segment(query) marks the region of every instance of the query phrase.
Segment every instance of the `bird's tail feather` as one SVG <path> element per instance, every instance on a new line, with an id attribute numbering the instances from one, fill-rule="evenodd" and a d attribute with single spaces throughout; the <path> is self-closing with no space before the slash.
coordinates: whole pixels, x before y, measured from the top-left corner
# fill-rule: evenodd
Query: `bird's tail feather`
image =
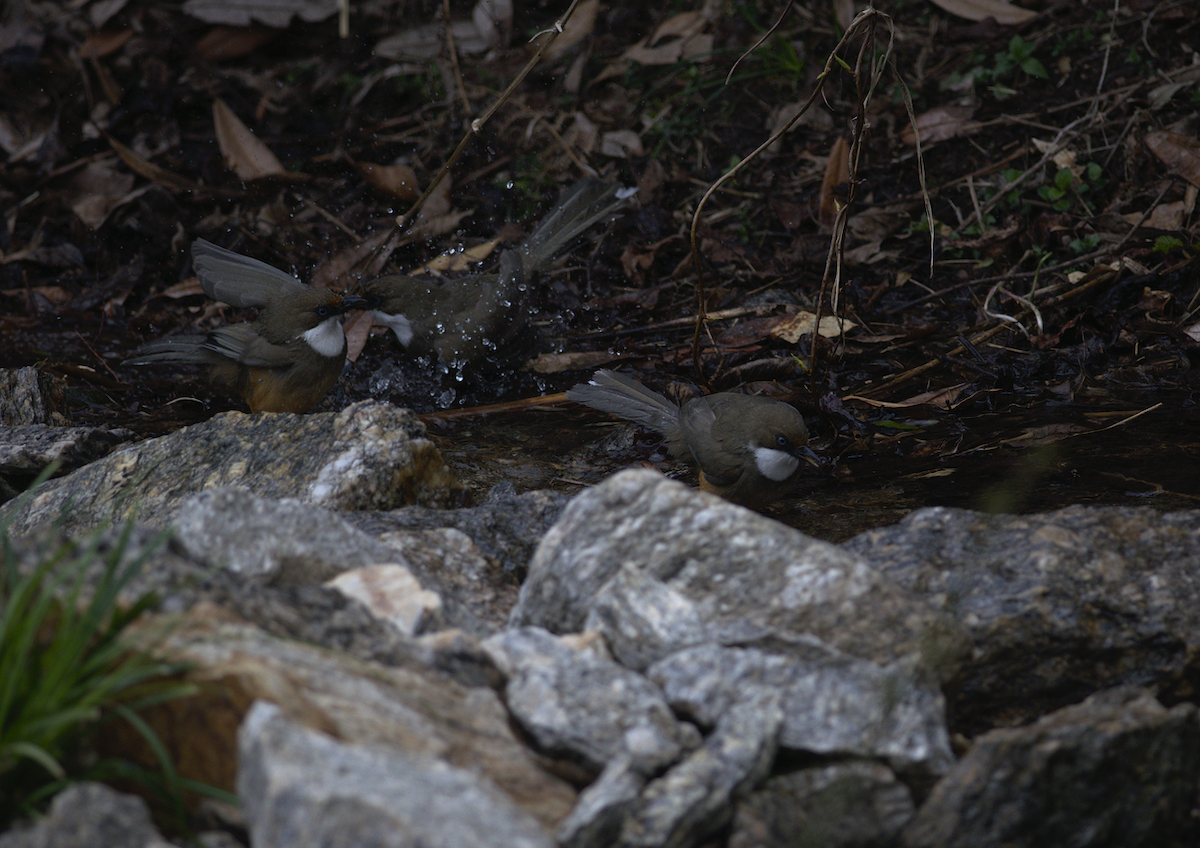
<path id="1" fill-rule="evenodd" d="M 594 224 L 615 212 L 624 202 L 628 195 L 619 185 L 606 182 L 597 178 L 584 178 L 566 189 L 555 208 L 550 211 L 535 230 L 520 246 L 526 273 L 538 273 L 570 242 Z"/>
<path id="2" fill-rule="evenodd" d="M 603 369 L 596 372 L 588 384 L 579 384 L 566 392 L 568 398 L 588 406 L 620 417 L 651 429 L 669 438 L 673 437 L 679 429 L 679 409 L 677 405 L 633 379 L 609 370 Z"/>
<path id="3" fill-rule="evenodd" d="M 207 363 L 213 360 L 213 352 L 206 346 L 208 337 L 201 335 L 185 335 L 159 339 L 140 346 L 123 364 L 129 365 L 141 365 L 159 362 Z"/>

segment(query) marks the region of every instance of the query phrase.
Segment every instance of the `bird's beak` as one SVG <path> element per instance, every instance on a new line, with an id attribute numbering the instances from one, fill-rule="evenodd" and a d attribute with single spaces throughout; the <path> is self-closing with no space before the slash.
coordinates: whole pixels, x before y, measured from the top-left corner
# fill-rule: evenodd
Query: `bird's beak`
<path id="1" fill-rule="evenodd" d="M 807 445 L 795 451 L 794 455 L 798 458 L 806 461 L 815 467 L 820 468 L 824 464 L 821 458 Z"/>
<path id="2" fill-rule="evenodd" d="M 357 309 L 366 309 L 369 301 L 357 295 L 348 294 L 343 296 L 342 305 L 342 310 L 347 311 Z"/>

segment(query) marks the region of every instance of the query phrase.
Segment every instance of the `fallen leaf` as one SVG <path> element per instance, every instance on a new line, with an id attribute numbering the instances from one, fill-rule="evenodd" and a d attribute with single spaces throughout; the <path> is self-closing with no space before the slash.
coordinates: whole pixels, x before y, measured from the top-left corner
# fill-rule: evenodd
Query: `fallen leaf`
<path id="1" fill-rule="evenodd" d="M 247 27 L 213 26 L 194 46 L 197 53 L 205 59 L 215 62 L 230 60 L 250 53 L 276 37 L 279 30 L 260 25 L 254 25 Z"/>
<path id="2" fill-rule="evenodd" d="M 909 146 L 915 146 L 918 131 L 922 144 L 926 145 L 975 132 L 980 128 L 980 124 L 971 120 L 977 108 L 974 104 L 961 105 L 948 104 L 933 108 L 917 116 L 915 122 L 910 124 L 901 134 L 902 141 Z"/>
<path id="3" fill-rule="evenodd" d="M 363 178 L 373 187 L 384 193 L 403 201 L 412 202 L 418 199 L 421 193 L 418 184 L 417 177 L 413 169 L 407 165 L 382 165 L 365 162 L 355 162 L 355 167 Z"/>
<path id="4" fill-rule="evenodd" d="M 793 344 L 799 341 L 802 336 L 812 333 L 814 328 L 815 314 L 807 311 L 802 311 L 794 314 L 782 317 L 789 320 L 779 322 L 772 334 L 778 338 Z M 849 320 L 830 315 L 826 315 L 821 318 L 818 333 L 822 338 L 834 338 L 855 328 L 857 324 Z"/>
<path id="5" fill-rule="evenodd" d="M 102 58 L 119 50 L 135 34 L 131 28 L 113 31 L 105 30 L 92 31 L 88 34 L 78 48 L 78 54 L 81 58 L 90 59 Z"/>
<path id="6" fill-rule="evenodd" d="M 370 334 L 374 321 L 372 314 L 367 310 L 353 312 L 343 320 L 343 327 L 347 341 L 347 359 L 351 362 L 355 362 L 363 349 Z"/>
<path id="7" fill-rule="evenodd" d="M 1175 174 L 1195 186 L 1200 187 L 1200 142 L 1194 137 L 1166 131 L 1150 132 L 1145 137 L 1146 146 Z"/>
<path id="8" fill-rule="evenodd" d="M 599 8 L 599 0 L 583 0 L 567 20 L 562 31 L 545 54 L 545 60 L 553 61 L 564 55 L 594 32 L 597 15 Z M 549 36 L 543 33 L 535 43 Z"/>
<path id="9" fill-rule="evenodd" d="M 617 361 L 620 357 L 606 351 L 588 351 L 582 352 L 547 353 L 541 354 L 525 363 L 525 369 L 544 374 L 554 374 L 574 370 L 590 370 Z"/>
<path id="10" fill-rule="evenodd" d="M 497 238 L 463 250 L 445 253 L 413 271 L 412 274 L 431 273 L 446 273 L 470 270 L 490 255 L 499 243 Z"/>
<path id="11" fill-rule="evenodd" d="M 187 178 L 153 164 L 102 130 L 106 139 L 121 159 L 136 173 L 167 189 L 174 191 L 204 191 L 203 187 Z"/>
<path id="12" fill-rule="evenodd" d="M 931 0 L 935 5 L 950 13 L 971 21 L 982 21 L 989 17 L 994 18 L 998 23 L 1006 25 L 1019 24 L 1036 17 L 1038 13 L 1017 7 L 1003 0 Z"/>
<path id="13" fill-rule="evenodd" d="M 173 299 L 180 299 L 185 297 L 204 294 L 203 289 L 198 279 L 194 277 L 187 280 L 182 281 L 169 287 L 162 292 L 163 296 Z"/>
<path id="14" fill-rule="evenodd" d="M 65 199 L 77 217 L 92 230 L 99 229 L 110 213 L 125 200 L 134 185 L 134 176 L 126 171 L 115 169 L 113 160 L 108 162 L 93 161 L 71 179 Z"/>
<path id="15" fill-rule="evenodd" d="M 285 169 L 269 148 L 252 133 L 220 98 L 215 98 L 213 105 L 213 117 L 218 144 L 230 168 L 243 180 L 251 180 L 286 174 Z"/>
<path id="16" fill-rule="evenodd" d="M 362 241 L 338 251 L 332 255 L 313 272 L 310 283 L 313 287 L 340 290 L 349 290 L 363 280 L 371 279 L 380 274 L 391 254 L 391 249 L 383 250 L 379 248 L 387 242 L 391 232 L 391 228 L 382 228 Z"/>
<path id="17" fill-rule="evenodd" d="M 599 151 L 604 155 L 615 158 L 642 157 L 644 153 L 640 137 L 633 130 L 617 130 L 603 133 Z"/>
<path id="18" fill-rule="evenodd" d="M 337 13 L 339 0 L 186 0 L 182 8 L 186 14 L 208 23 L 246 26 L 255 21 L 278 28 L 286 28 L 294 17 L 310 22 L 323 20 Z"/>
<path id="19" fill-rule="evenodd" d="M 478 0 L 472 10 L 472 22 L 491 50 L 507 47 L 511 40 L 513 12 L 512 0 Z"/>
<path id="20" fill-rule="evenodd" d="M 848 162 L 849 146 L 844 137 L 840 136 L 834 142 L 828 158 L 821 187 L 818 210 L 818 221 L 822 227 L 830 228 L 834 225 L 841 203 L 840 196 L 836 190 L 838 186 L 848 181 Z"/>

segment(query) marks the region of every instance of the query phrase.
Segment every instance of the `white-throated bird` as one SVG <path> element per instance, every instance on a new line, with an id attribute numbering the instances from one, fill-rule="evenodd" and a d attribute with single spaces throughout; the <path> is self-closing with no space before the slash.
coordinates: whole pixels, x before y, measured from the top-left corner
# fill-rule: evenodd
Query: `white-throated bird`
<path id="1" fill-rule="evenodd" d="M 752 507 L 763 506 L 788 494 L 799 478 L 803 460 L 818 465 L 817 457 L 807 445 L 809 434 L 802 417 L 794 407 L 780 401 L 748 395 L 720 393 L 692 398 L 680 406 L 635 380 L 609 370 L 599 370 L 587 384 L 578 384 L 565 393 L 569 399 L 639 424 L 665 436 L 671 454 L 698 467 L 701 488 L 739 504 Z"/>

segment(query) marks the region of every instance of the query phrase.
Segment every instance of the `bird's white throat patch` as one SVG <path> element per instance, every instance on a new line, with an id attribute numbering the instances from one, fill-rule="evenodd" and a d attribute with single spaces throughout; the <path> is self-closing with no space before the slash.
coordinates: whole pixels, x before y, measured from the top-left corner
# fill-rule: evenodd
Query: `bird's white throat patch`
<path id="1" fill-rule="evenodd" d="M 409 320 L 402 314 L 389 315 L 381 310 L 372 310 L 372 315 L 375 321 L 391 329 L 400 343 L 406 347 L 411 343 L 414 334 Z"/>
<path id="2" fill-rule="evenodd" d="M 345 336 L 341 323 L 340 316 L 334 316 L 326 319 L 316 326 L 304 332 L 301 336 L 313 350 L 324 357 L 333 358 L 344 354 Z"/>
<path id="3" fill-rule="evenodd" d="M 773 481 L 781 482 L 787 479 L 796 471 L 800 464 L 800 460 L 796 457 L 783 451 L 765 447 L 754 447 L 753 452 L 757 469 L 763 476 Z"/>

